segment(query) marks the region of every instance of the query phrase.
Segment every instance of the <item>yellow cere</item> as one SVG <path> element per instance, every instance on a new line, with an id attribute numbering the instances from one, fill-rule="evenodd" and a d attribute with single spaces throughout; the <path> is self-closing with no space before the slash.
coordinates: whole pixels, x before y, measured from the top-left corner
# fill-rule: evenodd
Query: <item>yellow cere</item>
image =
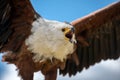
<path id="1" fill-rule="evenodd" d="M 67 27 L 65 28 L 62 29 L 62 30 L 65 34 L 69 32 L 70 32 L 71 29 Z"/>

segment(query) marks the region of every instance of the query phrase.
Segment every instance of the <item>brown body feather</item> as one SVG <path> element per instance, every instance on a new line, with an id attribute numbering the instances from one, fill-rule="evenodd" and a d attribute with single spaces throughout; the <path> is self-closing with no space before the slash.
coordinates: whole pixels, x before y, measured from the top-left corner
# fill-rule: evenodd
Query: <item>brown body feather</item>
<path id="1" fill-rule="evenodd" d="M 40 63 L 38 62 L 34 62 L 32 58 L 33 54 L 27 50 L 27 46 L 25 44 L 25 40 L 30 34 L 31 27 L 32 22 L 36 19 L 34 15 L 36 14 L 36 13 L 32 7 L 29 0 L 1 0 L 0 3 L 0 12 L 1 10 L 0 17 L 0 52 L 9 51 L 9 53 L 3 56 L 3 60 L 16 65 L 18 69 L 19 73 L 19 74 L 23 79 L 24 80 L 33 80 L 33 73 L 37 71 L 41 70 L 42 72 L 45 76 L 45 80 L 56 80 L 57 75 L 57 71 L 58 67 L 60 69 L 60 73 L 64 75 L 68 73 L 69 73 L 70 77 L 71 75 L 75 75 L 78 71 L 80 72 L 84 67 L 87 68 L 91 65 L 96 64 L 94 63 L 99 62 L 103 59 L 105 60 L 109 58 L 112 59 L 117 59 L 120 55 L 120 31 L 119 33 L 120 25 L 120 2 L 111 5 L 107 7 L 80 19 L 76 20 L 72 22 L 72 25 L 75 26 L 76 32 L 76 36 L 78 41 L 77 48 L 76 52 L 70 56 L 67 61 L 63 63 L 62 64 L 59 60 L 53 59 L 53 63 L 52 64 L 49 60 L 45 62 Z"/>

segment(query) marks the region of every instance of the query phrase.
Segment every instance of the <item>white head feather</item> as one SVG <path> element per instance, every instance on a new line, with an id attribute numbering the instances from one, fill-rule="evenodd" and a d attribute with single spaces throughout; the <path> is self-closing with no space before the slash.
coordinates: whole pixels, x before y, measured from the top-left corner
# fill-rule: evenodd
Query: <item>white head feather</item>
<path id="1" fill-rule="evenodd" d="M 35 54 L 34 59 L 35 61 L 39 61 L 48 59 L 52 59 L 53 57 L 62 61 L 65 59 L 66 59 L 66 58 L 68 54 L 72 54 L 74 50 L 74 44 L 66 40 L 65 39 L 65 35 L 62 31 L 62 28 L 66 28 L 66 27 L 70 28 L 74 27 L 70 25 L 65 23 L 56 21 L 48 20 L 44 19 L 44 20 L 41 18 L 37 19 L 34 23 L 33 21 L 32 27 L 33 26 L 31 31 L 32 33 L 28 38 L 27 40 L 26 38 L 26 45 L 28 46 L 28 50 L 33 51 L 31 52 Z M 75 38 L 74 36 L 73 38 Z"/>

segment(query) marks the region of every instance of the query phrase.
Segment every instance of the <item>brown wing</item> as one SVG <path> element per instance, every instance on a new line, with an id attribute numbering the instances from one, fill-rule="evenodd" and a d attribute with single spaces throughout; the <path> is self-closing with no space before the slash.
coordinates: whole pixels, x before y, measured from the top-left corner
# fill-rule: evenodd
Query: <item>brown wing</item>
<path id="1" fill-rule="evenodd" d="M 29 0 L 0 0 L 0 51 L 12 51 L 16 52 L 19 51 L 20 48 L 25 39 L 30 33 L 31 23 L 33 22 L 34 18 L 34 11 Z"/>
<path id="2" fill-rule="evenodd" d="M 117 59 L 120 55 L 120 21 L 120 2 L 118 2 L 104 8 L 93 13 L 80 19 L 76 20 L 72 22 L 72 25 L 75 26 L 76 32 L 76 36 L 78 41 L 77 48 L 76 52 L 78 57 L 79 63 L 78 67 L 73 60 L 67 60 L 66 67 L 64 70 L 60 70 L 60 73 L 64 75 L 68 73 L 69 73 L 70 77 L 71 75 L 75 75 L 78 71 L 79 73 L 84 68 L 88 68 L 89 66 L 101 61 L 102 59 L 106 60 L 107 59 Z M 89 46 L 87 45 L 89 44 Z M 84 48 L 83 46 L 84 44 Z M 87 43 L 88 41 L 88 44 Z"/>

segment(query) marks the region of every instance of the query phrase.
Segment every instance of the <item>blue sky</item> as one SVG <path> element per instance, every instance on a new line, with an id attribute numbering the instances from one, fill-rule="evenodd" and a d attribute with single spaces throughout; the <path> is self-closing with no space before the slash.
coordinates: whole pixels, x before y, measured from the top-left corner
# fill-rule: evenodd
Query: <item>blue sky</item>
<path id="1" fill-rule="evenodd" d="M 116 0 L 31 0 L 33 4 L 34 7 L 39 14 L 42 14 L 40 15 L 48 19 L 52 19 L 62 21 L 68 21 L 70 22 L 76 19 L 77 18 L 83 17 L 84 16 L 92 12 L 105 6 L 112 3 L 113 2 L 118 1 Z"/>
<path id="2" fill-rule="evenodd" d="M 31 0 L 34 7 L 37 12 L 43 17 L 48 19 L 62 21 L 66 21 L 70 22 L 76 19 L 84 16 L 94 11 L 106 6 L 107 5 L 117 1 L 118 0 Z M 64 77 L 60 76 L 59 75 L 58 80 L 120 80 L 120 75 L 119 77 L 120 71 L 120 59 L 119 59 L 115 61 L 111 60 L 113 61 L 107 60 L 109 61 L 103 61 L 99 64 L 95 64 L 97 65 L 91 67 L 87 70 L 84 70 L 80 73 L 73 77 L 69 78 L 68 76 Z M 0 80 L 8 80 L 9 77 L 9 80 L 20 80 L 19 76 L 18 78 L 17 75 L 17 71 L 15 71 L 16 67 L 13 65 L 8 65 L 0 61 Z M 39 74 L 39 72 L 35 74 L 35 80 L 43 80 L 43 76 Z M 0 59 L 1 61 L 1 56 L 3 55 L 0 55 Z M 2 77 L 4 78 L 1 78 Z"/>

